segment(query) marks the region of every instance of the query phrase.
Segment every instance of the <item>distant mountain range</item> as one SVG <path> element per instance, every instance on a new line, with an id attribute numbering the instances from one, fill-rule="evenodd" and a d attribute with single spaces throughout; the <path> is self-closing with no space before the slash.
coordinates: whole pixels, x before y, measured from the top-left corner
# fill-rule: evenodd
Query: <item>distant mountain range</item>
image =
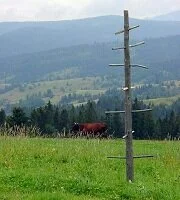
<path id="1" fill-rule="evenodd" d="M 165 14 L 151 18 L 151 19 L 161 21 L 180 21 L 180 10 L 177 11 L 168 13 L 169 14 Z"/>
<path id="2" fill-rule="evenodd" d="M 7 106 L 14 101 L 17 96 L 20 100 L 23 91 L 29 95 L 30 90 L 33 95 L 35 82 L 40 86 L 42 81 L 42 86 L 38 92 L 43 92 L 51 87 L 51 81 L 58 80 L 59 87 L 61 95 L 65 95 L 67 86 L 71 85 L 70 78 L 73 84 L 73 79 L 78 79 L 79 83 L 76 89 L 83 85 L 83 81 L 88 77 L 97 77 L 101 76 L 102 83 L 102 89 L 116 86 L 124 83 L 124 69 L 113 69 L 108 66 L 111 63 L 124 63 L 123 51 L 112 51 L 112 47 L 116 47 L 123 46 L 123 35 L 116 37 L 114 33 L 119 30 L 123 29 L 124 18 L 120 16 L 105 16 L 100 17 L 77 20 L 50 22 L 22 22 L 0 23 L 0 94 L 4 95 L 0 99 L 1 105 Z M 130 19 L 131 26 L 140 25 L 138 29 L 131 31 L 130 40 L 130 44 L 134 44 L 137 42 L 144 40 L 146 45 L 131 49 L 131 62 L 148 66 L 150 70 L 141 69 L 137 68 L 132 70 L 132 82 L 140 84 L 146 83 L 150 84 L 159 83 L 163 81 L 176 80 L 180 80 L 180 21 L 163 21 Z M 90 83 L 94 86 L 88 89 L 98 88 L 98 81 Z M 49 86 L 44 85 L 44 80 L 48 80 Z M 53 87 L 54 93 L 57 92 L 55 84 Z M 60 86 L 64 81 L 64 87 Z M 28 85 L 29 90 L 28 91 L 26 85 Z M 159 90 L 157 90 L 158 96 L 159 94 Z"/>
<path id="3" fill-rule="evenodd" d="M 104 17 L 99 17 L 77 20 L 62 21 L 52 22 L 12 22 L 0 23 L 0 58 L 29 53 L 44 51 L 57 48 L 65 47 L 69 47 L 75 45 L 88 44 L 108 42 L 116 41 L 117 37 L 113 34 L 117 31 L 123 29 L 123 17 L 119 16 L 102 16 Z M 132 26 L 139 24 L 142 26 L 140 28 L 131 32 L 131 37 L 135 40 L 141 40 L 145 38 L 154 38 L 170 36 L 176 35 L 180 34 L 180 22 L 166 22 L 146 20 L 131 19 L 130 21 Z"/>
<path id="4" fill-rule="evenodd" d="M 68 47 L 57 48 L 57 49 L 35 53 L 14 56 L 12 57 L 0 58 L 0 74 L 6 73 L 11 78 L 11 82 L 16 82 L 23 83 L 23 82 L 40 80 L 46 75 L 52 73 L 61 72 L 66 69 L 76 69 L 77 73 L 73 77 L 80 77 L 108 75 L 110 72 L 117 71 L 109 68 L 107 64 L 114 63 L 123 63 L 123 53 L 111 51 L 112 47 L 118 46 L 117 42 L 110 42 L 108 43 L 95 43 L 91 45 L 79 45 Z M 141 70 L 137 69 L 137 73 L 133 73 L 135 74 L 134 78 L 136 82 L 146 81 L 152 82 L 159 80 L 169 80 L 173 79 L 180 80 L 180 35 L 178 36 L 171 36 L 163 38 L 150 39 L 146 39 L 146 44 L 143 46 L 132 50 L 131 54 L 132 62 L 149 66 L 150 70 Z M 134 41 L 132 44 L 136 42 Z"/>

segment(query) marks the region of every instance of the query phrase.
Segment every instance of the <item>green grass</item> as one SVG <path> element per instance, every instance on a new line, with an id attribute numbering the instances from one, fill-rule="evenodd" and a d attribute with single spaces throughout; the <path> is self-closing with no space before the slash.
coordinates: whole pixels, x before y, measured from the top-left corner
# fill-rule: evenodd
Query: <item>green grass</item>
<path id="1" fill-rule="evenodd" d="M 25 100 L 27 96 L 28 95 L 32 95 L 40 93 L 43 95 L 43 93 L 46 93 L 48 89 L 51 89 L 54 95 L 51 99 L 49 98 L 43 98 L 44 102 L 48 102 L 50 99 L 53 104 L 57 104 L 64 95 L 75 93 L 79 95 L 86 95 L 84 94 L 96 95 L 103 94 L 107 90 L 113 86 L 112 80 L 105 80 L 105 83 L 101 77 L 91 77 L 77 78 L 73 78 L 71 77 L 75 77 L 72 70 L 77 70 L 75 69 L 67 69 L 61 73 L 55 72 L 57 73 L 49 74 L 49 80 L 51 80 L 52 81 L 41 81 L 33 83 L 27 83 L 23 85 L 25 86 L 21 88 L 17 87 L 5 93 L 0 94 L 0 97 L 1 107 L 5 107 L 8 104 L 18 104 L 20 99 Z M 155 105 L 163 104 L 168 105 L 172 104 L 174 101 L 178 99 L 179 95 L 177 95 L 177 96 L 165 98 L 160 98 L 145 100 L 143 101 L 147 104 L 151 102 Z M 50 78 L 55 77 L 57 76 L 61 78 L 65 78 L 62 80 L 54 80 Z M 180 86 L 180 81 L 175 80 L 174 82 L 177 88 Z M 5 88 L 4 83 L 0 82 L 0 89 Z M 136 87 L 144 85 L 142 84 L 137 84 Z M 170 84 L 170 80 L 168 83 L 168 81 L 164 83 L 166 84 Z M 79 103 L 75 101 L 74 104 L 75 104 Z M 5 84 L 9 87 L 10 85 Z M 152 85 L 155 86 L 155 84 Z M 47 76 L 46 79 L 48 78 Z"/>
<path id="2" fill-rule="evenodd" d="M 179 200 L 180 194 L 180 158 L 179 153 L 180 143 L 165 141 L 160 142 L 154 141 L 135 141 L 134 146 L 135 154 L 152 154 L 157 157 L 150 159 L 141 159 L 135 160 L 135 181 L 132 185 L 125 182 L 125 161 L 115 159 L 112 160 L 105 158 L 110 155 L 124 155 L 124 141 L 118 140 L 89 140 L 79 139 L 75 140 L 69 139 L 44 139 L 36 138 L 34 139 L 22 138 L 0 137 L 0 199 L 15 200 L 23 199 L 34 200 L 44 199 L 71 200 L 103 200 L 107 199 L 114 200 L 118 199 L 147 200 Z"/>
<path id="3" fill-rule="evenodd" d="M 166 105 L 170 105 L 174 102 L 178 100 L 179 97 L 180 99 L 180 95 L 176 95 L 178 96 L 169 97 L 161 98 L 152 99 L 144 100 L 142 101 L 147 104 L 151 103 L 155 105 L 159 105 L 162 104 Z"/>
<path id="4" fill-rule="evenodd" d="M 48 90 L 46 89 L 51 89 L 55 97 L 51 98 L 52 103 L 58 103 L 62 96 L 70 94 L 74 92 L 78 94 L 82 94 L 82 95 L 87 93 L 93 95 L 100 94 L 104 92 L 104 88 L 100 87 L 102 86 L 95 87 L 94 83 L 99 80 L 100 80 L 100 77 L 87 77 L 85 78 L 78 78 L 63 80 L 45 81 L 37 82 L 32 84 L 28 84 L 25 86 L 23 91 L 22 92 L 19 88 L 15 88 L 3 94 L 0 94 L 0 100 L 4 101 L 6 105 L 8 103 L 13 104 L 18 103 L 20 99 L 26 99 L 27 95 L 31 96 L 29 95 L 38 94 L 40 91 L 42 94 Z M 43 99 L 48 102 L 50 100 L 48 99 Z"/>

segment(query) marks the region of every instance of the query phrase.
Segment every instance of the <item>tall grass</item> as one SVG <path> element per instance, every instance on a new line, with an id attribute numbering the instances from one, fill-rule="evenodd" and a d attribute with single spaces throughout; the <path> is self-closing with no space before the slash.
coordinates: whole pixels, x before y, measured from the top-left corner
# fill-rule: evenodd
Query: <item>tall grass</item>
<path id="1" fill-rule="evenodd" d="M 10 126 L 9 124 L 5 123 L 4 125 L 0 126 L 0 136 L 12 136 L 29 137 L 37 137 L 41 135 L 41 132 L 39 128 L 35 126 L 31 125 L 32 126 L 27 126 L 22 124 L 22 126 L 16 126 L 18 125 Z"/>
<path id="2" fill-rule="evenodd" d="M 134 150 L 136 155 L 143 154 L 153 154 L 156 158 L 146 159 L 141 159 L 135 160 L 135 182 L 131 184 L 126 183 L 125 179 L 125 161 L 115 159 L 110 161 L 106 156 L 117 155 L 124 155 L 125 147 L 124 141 L 118 140 L 100 140 L 70 139 L 48 139 L 34 138 L 8 137 L 0 136 L 0 199 L 16 200 L 17 199 L 43 199 L 92 200 L 108 199 L 113 200 L 118 199 L 157 200 L 165 199 L 179 200 L 180 194 L 180 155 L 179 157 L 180 144 L 178 141 L 174 142 L 164 141 L 160 142 L 154 141 L 134 141 Z"/>

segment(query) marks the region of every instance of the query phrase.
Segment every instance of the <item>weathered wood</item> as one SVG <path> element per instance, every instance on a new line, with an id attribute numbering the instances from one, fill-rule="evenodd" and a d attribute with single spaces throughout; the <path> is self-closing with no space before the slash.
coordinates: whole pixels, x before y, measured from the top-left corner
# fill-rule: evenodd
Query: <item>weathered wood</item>
<path id="1" fill-rule="evenodd" d="M 145 112 L 152 111 L 152 109 L 145 109 L 143 110 L 132 110 L 132 113 L 136 113 Z M 112 114 L 121 113 L 125 113 L 125 111 L 106 111 L 105 114 Z"/>
<path id="2" fill-rule="evenodd" d="M 116 48 L 112 48 L 112 50 L 121 50 L 125 48 L 123 47 L 114 47 Z"/>
<path id="3" fill-rule="evenodd" d="M 132 109 L 131 90 L 131 68 L 130 59 L 129 40 L 129 29 L 130 31 L 129 24 L 129 19 L 128 12 L 126 9 L 124 12 L 124 47 L 125 47 L 124 51 L 124 55 L 125 59 L 124 58 L 125 64 L 125 87 L 129 88 L 129 89 L 125 91 L 125 134 L 127 135 L 126 140 L 126 175 L 127 181 L 131 181 L 131 183 L 134 179 L 134 172 L 133 153 L 133 146 L 132 123 Z"/>
<path id="4" fill-rule="evenodd" d="M 106 111 L 105 114 L 114 114 L 121 113 L 125 113 L 125 111 Z"/>
<path id="5" fill-rule="evenodd" d="M 133 156 L 133 159 L 142 158 L 152 158 L 155 156 L 151 155 L 140 155 L 138 156 Z M 127 159 L 127 157 L 121 156 L 109 156 L 106 158 L 111 159 Z"/>
<path id="6" fill-rule="evenodd" d="M 128 29 L 129 31 L 140 27 L 140 25 L 136 25 L 136 26 L 131 27 Z M 127 12 L 128 12 L 128 11 L 127 10 Z"/>
<path id="7" fill-rule="evenodd" d="M 152 111 L 152 109 L 145 109 L 143 110 L 132 110 L 132 113 L 136 113 L 145 112 Z"/>
<path id="8" fill-rule="evenodd" d="M 110 67 L 124 67 L 124 64 L 109 64 Z"/>
<path id="9" fill-rule="evenodd" d="M 138 25 L 128 28 L 128 31 L 132 30 L 136 28 L 140 27 L 140 25 Z M 123 30 L 116 32 L 115 35 L 117 35 L 125 32 L 125 30 Z"/>
<path id="10" fill-rule="evenodd" d="M 133 67 L 137 67 L 146 69 L 150 69 L 149 68 L 143 65 L 135 64 L 130 65 Z"/>
<path id="11" fill-rule="evenodd" d="M 146 69 L 149 69 L 146 66 L 137 64 L 131 64 L 130 59 L 130 52 L 129 48 L 136 47 L 145 43 L 144 41 L 131 45 L 129 45 L 129 31 L 131 30 L 139 27 L 139 25 L 133 27 L 129 27 L 129 19 L 128 12 L 126 9 L 124 12 L 124 30 L 115 33 L 116 35 L 119 34 L 124 33 L 124 47 L 118 47 L 111 49 L 114 50 L 119 50 L 124 49 L 124 64 L 111 64 L 108 66 L 115 67 L 124 67 L 125 73 L 125 85 L 123 89 L 125 93 L 125 111 L 108 111 L 104 113 L 108 114 L 125 113 L 125 132 L 123 137 L 126 141 L 126 156 L 122 157 L 117 157 L 112 156 L 107 158 L 113 158 L 126 159 L 126 177 L 128 182 L 132 182 L 134 179 L 134 158 L 144 158 L 153 157 L 152 155 L 134 156 L 133 155 L 133 139 L 132 122 L 132 113 L 138 113 L 143 112 L 152 111 L 152 109 L 136 110 L 132 110 L 131 87 L 131 67 L 138 67 Z"/>
<path id="12" fill-rule="evenodd" d="M 129 89 L 128 87 L 124 87 L 123 89 L 122 87 L 122 91 L 125 91 Z M 132 90 L 132 87 L 131 88 Z"/>
<path id="13" fill-rule="evenodd" d="M 131 46 L 131 48 L 139 46 L 145 44 L 144 40 L 143 42 L 140 42 L 133 45 L 129 45 L 130 48 Z M 114 47 L 116 48 L 112 48 L 112 50 L 122 50 L 126 48 L 124 47 Z"/>
<path id="14" fill-rule="evenodd" d="M 124 67 L 126 65 L 122 64 L 109 64 L 110 67 Z M 132 67 L 138 67 L 147 69 L 149 68 L 143 65 L 135 64 L 131 64 Z"/>
<path id="15" fill-rule="evenodd" d="M 129 45 L 129 47 L 132 47 L 130 48 L 135 47 L 145 44 L 145 42 L 143 41 L 138 43 L 137 43 L 133 45 Z"/>

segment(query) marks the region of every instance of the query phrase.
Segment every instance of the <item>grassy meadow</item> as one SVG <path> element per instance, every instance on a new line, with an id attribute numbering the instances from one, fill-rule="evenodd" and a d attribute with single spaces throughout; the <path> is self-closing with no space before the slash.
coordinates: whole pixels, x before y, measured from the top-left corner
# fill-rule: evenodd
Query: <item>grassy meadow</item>
<path id="1" fill-rule="evenodd" d="M 100 82 L 101 78 L 99 77 L 88 77 L 84 78 L 78 78 L 63 80 L 43 81 L 38 82 L 34 83 L 25 84 L 21 89 L 17 87 L 5 93 L 0 94 L 0 101 L 5 104 L 8 103 L 13 104 L 18 103 L 20 99 L 26 100 L 28 94 L 30 97 L 31 95 L 38 94 L 40 91 L 43 95 L 43 93 L 47 92 L 48 89 L 51 89 L 54 95 L 51 99 L 52 104 L 53 103 L 58 103 L 62 96 L 74 93 L 82 95 L 87 94 L 96 95 L 101 94 L 105 92 L 105 87 L 104 89 L 101 85 L 97 86 L 98 84 L 95 83 Z M 44 98 L 44 99 L 47 103 L 50 100 Z M 3 87 L 0 83 L 0 88 Z"/>
<path id="2" fill-rule="evenodd" d="M 20 100 L 26 100 L 28 96 L 37 95 L 41 92 L 41 97 L 46 103 L 50 100 L 54 104 L 58 104 L 63 96 L 75 93 L 75 94 L 85 96 L 86 94 L 91 95 L 101 95 L 105 93 L 108 89 L 118 85 L 115 84 L 116 80 L 111 79 L 103 78 L 99 76 L 78 78 L 72 77 L 73 71 L 67 70 L 64 75 L 64 72 L 60 73 L 51 74 L 43 80 L 39 81 L 40 82 L 25 83 L 4 92 L 0 92 L 0 98 L 1 108 L 9 104 L 18 104 Z M 148 104 L 151 103 L 155 105 L 163 104 L 170 105 L 178 99 L 180 95 L 176 95 L 171 97 L 166 97 L 151 99 L 144 99 L 144 103 Z M 53 97 L 46 97 L 42 95 L 48 91 L 46 90 L 51 90 L 53 94 Z M 175 87 L 180 87 L 180 81 L 174 80 Z M 5 88 L 4 82 L 0 81 L 0 90 Z M 121 86 L 123 87 L 124 83 L 122 81 L 118 84 L 119 90 L 121 90 Z M 135 87 L 139 87 L 144 85 L 143 84 L 135 84 Z M 79 101 L 73 101 L 74 105 L 78 105 Z M 54 80 L 58 75 L 61 79 L 59 80 Z M 171 84 L 167 80 L 164 84 Z M 10 84 L 6 84 L 6 87 L 10 87 Z M 158 84 L 154 84 L 154 86 L 158 87 Z M 62 77 L 67 78 L 66 80 Z M 166 87 L 168 86 L 163 86 Z M 172 88 L 173 89 L 174 85 Z"/>
<path id="3" fill-rule="evenodd" d="M 143 100 L 144 103 L 149 104 L 150 103 L 156 106 L 161 104 L 166 105 L 170 105 L 174 103 L 174 102 L 178 100 L 179 97 L 180 99 L 180 95 L 178 95 L 171 97 L 159 98 L 153 99 Z"/>
<path id="4" fill-rule="evenodd" d="M 131 184 L 126 183 L 125 178 L 125 161 L 116 159 L 107 159 L 107 156 L 112 156 L 124 155 L 125 147 L 124 141 L 120 140 L 100 140 L 72 139 L 52 139 L 32 138 L 34 139 L 19 137 L 0 137 L 0 199 L 7 200 L 17 200 L 21 199 L 34 200 L 50 200 L 54 199 L 61 200 L 115 200 L 119 199 L 138 200 L 180 200 L 180 145 L 179 141 L 134 141 L 134 150 L 136 155 L 148 154 L 152 154 L 156 157 L 147 159 L 139 159 L 135 160 L 135 182 Z"/>

